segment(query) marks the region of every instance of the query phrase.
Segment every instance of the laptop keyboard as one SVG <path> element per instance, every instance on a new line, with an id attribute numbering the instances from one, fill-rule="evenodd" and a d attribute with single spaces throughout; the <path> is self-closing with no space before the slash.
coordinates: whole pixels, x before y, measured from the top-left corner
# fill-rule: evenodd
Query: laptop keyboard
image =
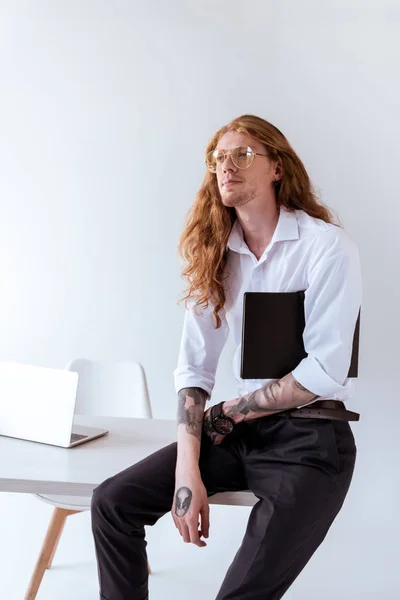
<path id="1" fill-rule="evenodd" d="M 72 443 L 85 438 L 89 436 L 80 434 L 73 433 L 71 434 L 70 443 Z"/>

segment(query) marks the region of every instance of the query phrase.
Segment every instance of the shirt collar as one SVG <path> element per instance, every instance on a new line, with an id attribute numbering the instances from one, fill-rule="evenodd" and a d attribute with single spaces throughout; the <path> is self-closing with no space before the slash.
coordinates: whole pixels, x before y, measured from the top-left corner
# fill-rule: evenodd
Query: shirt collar
<path id="1" fill-rule="evenodd" d="M 268 247 L 271 247 L 275 242 L 282 241 L 299 239 L 299 231 L 296 213 L 294 210 L 289 210 L 281 206 L 277 225 L 270 243 Z M 240 252 L 248 248 L 243 237 L 243 230 L 237 218 L 234 223 L 229 237 L 227 243 L 227 248 L 237 252 Z"/>

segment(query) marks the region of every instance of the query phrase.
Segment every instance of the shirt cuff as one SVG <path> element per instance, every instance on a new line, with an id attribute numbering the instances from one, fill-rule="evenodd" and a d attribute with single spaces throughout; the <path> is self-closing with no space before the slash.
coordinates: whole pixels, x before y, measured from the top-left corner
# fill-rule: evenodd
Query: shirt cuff
<path id="1" fill-rule="evenodd" d="M 321 397 L 334 397 L 335 394 L 342 392 L 346 392 L 347 387 L 338 383 L 327 374 L 315 357 L 309 355 L 301 361 L 297 367 L 292 372 L 293 377 L 303 386 L 309 391 Z"/>
<path id="2" fill-rule="evenodd" d="M 215 383 L 215 379 L 211 377 L 208 378 L 204 376 L 198 374 L 192 373 L 186 371 L 182 372 L 175 371 L 174 373 L 175 389 L 177 394 L 182 388 L 198 387 L 205 390 L 210 397 Z"/>

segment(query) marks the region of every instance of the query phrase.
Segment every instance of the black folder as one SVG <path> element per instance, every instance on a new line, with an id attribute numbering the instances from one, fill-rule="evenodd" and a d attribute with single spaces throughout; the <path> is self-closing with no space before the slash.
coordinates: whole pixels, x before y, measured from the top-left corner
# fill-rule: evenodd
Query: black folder
<path id="1" fill-rule="evenodd" d="M 241 366 L 241 379 L 280 379 L 295 369 L 307 354 L 304 348 L 303 333 L 305 325 L 304 302 L 305 294 L 303 290 L 296 292 L 248 292 L 244 293 L 243 308 Z M 359 311 L 354 333 L 351 362 L 348 375 L 349 378 L 358 377 L 358 368 L 360 313 Z"/>

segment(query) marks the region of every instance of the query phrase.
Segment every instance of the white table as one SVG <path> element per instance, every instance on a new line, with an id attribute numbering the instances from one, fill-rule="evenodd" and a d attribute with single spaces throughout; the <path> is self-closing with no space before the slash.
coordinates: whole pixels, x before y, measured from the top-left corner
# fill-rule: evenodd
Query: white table
<path id="1" fill-rule="evenodd" d="M 36 493 L 49 495 L 82 496 L 90 497 L 94 488 L 107 478 L 134 464 L 155 451 L 176 440 L 176 422 L 172 420 L 95 417 L 76 415 L 75 420 L 76 425 L 91 426 L 110 430 L 107 435 L 70 449 L 62 448 L 0 436 L 0 492 Z M 211 498 L 209 503 L 252 506 L 257 500 L 250 491 L 217 494 Z"/>

